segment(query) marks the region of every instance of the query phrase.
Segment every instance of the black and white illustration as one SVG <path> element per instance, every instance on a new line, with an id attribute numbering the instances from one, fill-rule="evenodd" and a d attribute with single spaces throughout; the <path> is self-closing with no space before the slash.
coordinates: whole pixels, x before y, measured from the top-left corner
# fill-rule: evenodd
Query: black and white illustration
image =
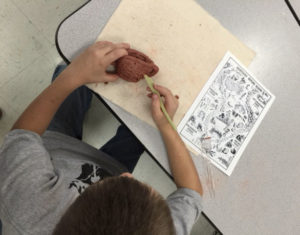
<path id="1" fill-rule="evenodd" d="M 83 163 L 85 164 L 81 165 L 81 172 L 79 176 L 70 183 L 69 188 L 75 187 L 78 191 L 81 194 L 86 188 L 92 184 L 97 182 L 107 177 L 113 176 L 111 174 L 104 169 L 96 165 L 89 163 Z"/>
<path id="2" fill-rule="evenodd" d="M 200 93 L 178 126 L 178 131 L 185 142 L 197 152 L 202 154 L 211 159 L 212 163 L 228 175 L 232 174 L 233 169 L 250 139 L 275 98 L 270 92 L 251 75 L 247 72 L 246 68 L 241 65 L 235 57 L 228 52 L 225 56 Z"/>

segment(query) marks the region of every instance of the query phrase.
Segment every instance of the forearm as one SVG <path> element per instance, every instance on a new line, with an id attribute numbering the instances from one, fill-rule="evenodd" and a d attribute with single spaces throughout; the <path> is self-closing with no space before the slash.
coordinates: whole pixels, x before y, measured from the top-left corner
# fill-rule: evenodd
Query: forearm
<path id="1" fill-rule="evenodd" d="M 81 85 L 81 83 L 66 73 L 62 72 L 57 79 L 42 92 L 26 109 L 13 126 L 12 129 L 23 129 L 35 132 L 42 135 L 47 128 L 53 117 L 56 112 L 61 104 L 72 91 L 77 88 Z"/>
<path id="2" fill-rule="evenodd" d="M 192 159 L 185 145 L 176 131 L 170 125 L 166 125 L 166 126 L 160 129 L 161 134 L 163 138 L 167 151 L 168 155 L 169 163 L 174 180 L 177 187 L 184 187 L 192 189 L 199 192 L 202 196 L 203 192 L 200 180 L 196 169 Z"/>
<path id="3" fill-rule="evenodd" d="M 47 88 L 30 104 L 14 125 L 12 129 L 23 129 L 32 131 L 42 135 L 48 126 L 59 107 L 71 92 L 82 85 L 90 83 L 109 82 L 115 81 L 119 77 L 115 74 L 111 74 L 106 72 L 107 67 L 120 58 L 128 54 L 127 49 L 129 49 L 130 45 L 126 43 L 120 43 L 116 44 L 105 41 L 103 42 L 97 42 L 93 44 L 84 51 L 77 57 L 71 63 L 48 88 Z"/>

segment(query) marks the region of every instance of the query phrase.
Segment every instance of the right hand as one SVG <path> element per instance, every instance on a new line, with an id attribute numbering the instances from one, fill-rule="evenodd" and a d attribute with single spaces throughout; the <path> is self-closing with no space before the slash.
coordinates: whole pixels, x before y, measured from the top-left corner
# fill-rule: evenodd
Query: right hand
<path id="1" fill-rule="evenodd" d="M 164 105 L 172 121 L 175 114 L 179 104 L 178 100 L 172 93 L 168 88 L 155 84 L 154 83 L 154 88 L 158 91 L 163 98 L 164 102 Z M 151 109 L 152 113 L 152 116 L 158 128 L 160 129 L 168 125 L 170 125 L 160 107 L 160 103 L 159 98 L 156 94 L 151 93 L 147 95 L 152 99 Z M 151 92 L 151 91 L 147 86 L 147 90 Z"/>

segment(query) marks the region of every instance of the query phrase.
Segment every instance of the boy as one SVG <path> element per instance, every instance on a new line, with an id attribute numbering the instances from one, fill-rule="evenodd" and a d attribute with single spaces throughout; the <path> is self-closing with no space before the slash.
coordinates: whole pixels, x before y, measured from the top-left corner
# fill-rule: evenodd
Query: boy
<path id="1" fill-rule="evenodd" d="M 6 137 L 0 151 L 0 217 L 3 222 L 4 234 L 144 234 L 188 234 L 201 212 L 201 203 L 202 187 L 192 160 L 182 141 L 166 120 L 160 108 L 158 97 L 154 94 L 148 94 L 152 101 L 151 106 L 153 118 L 163 138 L 168 154 L 171 171 L 178 189 L 165 200 L 152 188 L 136 180 L 130 175 L 144 149 L 142 145 L 124 126 L 120 126 L 115 136 L 98 150 L 82 142 L 82 124 L 84 116 L 90 105 L 92 93 L 84 84 L 98 82 L 114 82 L 118 76 L 106 72 L 107 67 L 122 56 L 127 55 L 128 43 L 115 44 L 108 42 L 97 42 L 88 48 L 67 67 L 60 66 L 56 69 L 52 83 L 33 101 L 16 122 Z M 164 98 L 167 111 L 173 118 L 179 102 L 167 88 L 156 85 L 155 87 Z"/>

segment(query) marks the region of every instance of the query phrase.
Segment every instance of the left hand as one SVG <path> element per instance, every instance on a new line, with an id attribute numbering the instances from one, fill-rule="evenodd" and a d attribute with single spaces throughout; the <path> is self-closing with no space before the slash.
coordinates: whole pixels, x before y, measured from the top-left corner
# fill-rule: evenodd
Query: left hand
<path id="1" fill-rule="evenodd" d="M 130 48 L 130 45 L 126 43 L 120 43 L 116 44 L 111 42 L 103 41 L 99 41 L 90 46 L 71 62 L 71 64 L 65 69 L 64 73 L 69 75 L 75 79 L 81 84 L 93 83 L 106 82 L 111 82 L 117 80 L 118 76 L 114 74 L 107 73 L 106 70 L 108 66 L 118 59 L 128 54 L 127 49 Z"/>

